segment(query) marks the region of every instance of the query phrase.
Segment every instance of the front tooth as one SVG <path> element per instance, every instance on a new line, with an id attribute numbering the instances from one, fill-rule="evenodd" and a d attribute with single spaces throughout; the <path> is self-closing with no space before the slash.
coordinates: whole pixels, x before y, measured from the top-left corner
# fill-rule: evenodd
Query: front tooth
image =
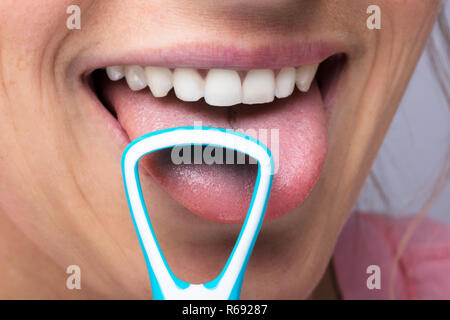
<path id="1" fill-rule="evenodd" d="M 176 96 L 181 100 L 186 101 L 197 101 L 203 97 L 204 93 L 204 81 L 200 74 L 195 69 L 187 68 L 178 68 L 174 70 L 173 77 L 173 84 Z"/>
<path id="2" fill-rule="evenodd" d="M 309 89 L 317 71 L 319 64 L 314 64 L 316 65 L 307 65 L 298 67 L 296 73 L 296 84 L 298 89 L 303 92 L 307 92 Z"/>
<path id="3" fill-rule="evenodd" d="M 136 91 L 140 90 L 146 87 L 147 85 L 146 81 L 145 72 L 143 68 L 139 66 L 135 65 L 125 66 L 125 77 L 128 84 L 131 90 Z"/>
<path id="4" fill-rule="evenodd" d="M 290 96 L 293 92 L 295 86 L 296 78 L 296 72 L 295 68 L 291 67 L 287 68 L 285 68 L 281 69 L 276 78 L 276 83 L 275 96 L 278 98 L 284 98 Z"/>
<path id="5" fill-rule="evenodd" d="M 207 75 L 205 83 L 205 92 L 204 94 L 206 103 L 215 106 L 231 106 L 242 102 L 242 90 L 240 77 L 237 72 L 233 70 L 215 69 L 211 69 Z"/>
<path id="6" fill-rule="evenodd" d="M 244 80 L 242 89 L 243 93 L 243 103 L 248 104 L 268 103 L 274 101 L 275 89 L 275 81 L 274 72 L 269 69 L 262 69 L 258 70 L 252 70 L 248 72 Z"/>
<path id="7" fill-rule="evenodd" d="M 168 68 L 158 67 L 145 67 L 145 71 L 147 83 L 154 97 L 162 97 L 166 96 L 173 86 L 172 73 Z"/>
<path id="8" fill-rule="evenodd" d="M 125 74 L 124 73 L 124 67 L 122 66 L 109 66 L 111 67 L 106 67 L 106 71 L 108 78 L 112 81 L 117 81 L 123 78 Z"/>

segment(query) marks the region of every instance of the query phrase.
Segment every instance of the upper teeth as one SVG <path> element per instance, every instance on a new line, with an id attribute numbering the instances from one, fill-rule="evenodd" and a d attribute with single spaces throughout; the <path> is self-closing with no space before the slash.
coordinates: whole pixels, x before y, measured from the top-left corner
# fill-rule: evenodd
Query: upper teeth
<path id="1" fill-rule="evenodd" d="M 268 69 L 249 70 L 242 80 L 240 75 L 236 70 L 222 69 L 209 69 L 205 80 L 195 68 L 177 68 L 172 71 L 168 68 L 158 67 L 143 67 L 135 65 L 121 66 L 111 66 L 106 68 L 106 72 L 110 80 L 115 81 L 125 78 L 131 90 L 136 91 L 149 87 L 154 97 L 165 97 L 173 86 L 176 97 L 184 101 L 197 101 L 204 97 L 206 103 L 213 106 L 230 106 L 241 103 L 248 104 L 254 104 L 267 103 L 273 101 L 275 97 L 280 98 L 288 97 L 293 93 L 295 85 L 302 92 L 308 92 L 318 68 L 318 64 L 301 66 L 296 68 L 292 67 L 280 69 L 275 77 L 275 71 Z"/>

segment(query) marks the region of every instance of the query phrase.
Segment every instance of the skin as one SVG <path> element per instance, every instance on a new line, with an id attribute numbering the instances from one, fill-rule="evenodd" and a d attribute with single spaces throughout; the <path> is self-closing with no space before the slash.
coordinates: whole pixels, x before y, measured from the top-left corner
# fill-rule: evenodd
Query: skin
<path id="1" fill-rule="evenodd" d="M 287 215 L 264 224 L 248 267 L 242 291 L 242 299 L 292 299 L 338 297 L 329 263 L 338 235 L 349 215 L 427 39 L 441 2 L 432 0 L 376 1 L 382 11 L 382 30 L 368 30 L 366 8 L 375 1 L 322 1 L 254 0 L 218 2 L 180 0 L 152 1 L 78 1 L 82 12 L 82 29 L 71 31 L 66 28 L 66 8 L 74 1 L 24 1 L 2 0 L 0 5 L 0 182 L 0 298 L 151 298 L 150 285 L 144 260 L 130 217 L 124 193 L 119 161 L 123 148 L 100 123 L 90 108 L 84 107 L 92 101 L 81 88 L 73 65 L 85 51 L 97 46 L 107 55 L 124 46 L 136 49 L 144 40 L 159 47 L 184 41 L 214 40 L 220 33 L 225 44 L 245 42 L 248 47 L 282 36 L 288 40 L 305 33 L 305 20 L 309 29 L 324 32 L 331 30 L 352 44 L 348 64 L 336 94 L 333 109 L 328 111 L 329 150 L 322 173 L 313 191 L 304 203 Z M 208 281 L 216 276 L 225 262 L 240 229 L 239 225 L 220 225 L 187 213 L 156 184 L 144 185 L 145 198 L 157 214 L 153 220 L 164 253 L 174 273 L 184 280 L 195 283 Z M 82 269 L 82 290 L 67 290 L 65 269 L 74 263 Z"/>

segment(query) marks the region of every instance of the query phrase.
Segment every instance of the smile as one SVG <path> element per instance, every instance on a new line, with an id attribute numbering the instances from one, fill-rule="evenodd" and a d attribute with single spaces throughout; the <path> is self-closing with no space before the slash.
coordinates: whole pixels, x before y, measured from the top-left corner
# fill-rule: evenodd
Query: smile
<path id="1" fill-rule="evenodd" d="M 299 206 L 308 196 L 319 178 L 327 153 L 328 135 L 326 114 L 329 102 L 346 60 L 345 51 L 341 51 L 332 46 L 308 44 L 296 46 L 292 48 L 241 50 L 226 48 L 209 51 L 198 46 L 189 47 L 180 55 L 178 50 L 165 50 L 164 56 L 158 53 L 132 54 L 112 58 L 108 60 L 94 59 L 97 65 L 92 65 L 84 74 L 88 88 L 94 93 L 98 105 L 109 112 L 103 114 L 106 126 L 120 132 L 128 142 L 153 131 L 177 127 L 201 125 L 238 131 L 262 141 L 273 151 L 276 169 L 265 219 L 271 220 L 282 216 Z M 250 161 L 243 164 L 238 162 L 210 163 L 174 163 L 171 159 L 172 150 L 162 150 L 143 157 L 139 165 L 146 174 L 140 176 L 142 180 L 151 179 L 159 184 L 173 199 L 191 212 L 209 220 L 224 223 L 240 223 L 244 220 L 250 203 L 257 172 L 257 165 Z M 277 137 L 270 136 L 276 131 Z"/>

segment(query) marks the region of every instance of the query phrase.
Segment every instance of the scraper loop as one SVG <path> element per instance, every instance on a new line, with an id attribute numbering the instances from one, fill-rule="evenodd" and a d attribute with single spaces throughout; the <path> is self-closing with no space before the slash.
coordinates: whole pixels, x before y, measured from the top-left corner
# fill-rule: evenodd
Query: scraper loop
<path id="1" fill-rule="evenodd" d="M 274 170 L 274 163 L 269 149 L 259 141 L 249 136 L 229 130 L 209 127 L 179 127 L 150 133 L 139 138 L 130 143 L 123 153 L 122 160 L 122 171 L 127 199 L 132 218 L 146 261 L 150 277 L 153 295 L 153 299 L 203 299 L 207 300 L 222 299 L 239 299 L 243 279 L 246 267 L 263 220 L 270 192 Z M 242 228 L 232 252 L 225 266 L 219 276 L 212 281 L 204 284 L 189 284 L 177 278 L 170 269 L 160 248 L 146 209 L 139 178 L 138 161 L 145 155 L 158 150 L 184 145 L 209 145 L 231 149 L 248 155 L 258 161 L 258 173 L 251 202 Z"/>

